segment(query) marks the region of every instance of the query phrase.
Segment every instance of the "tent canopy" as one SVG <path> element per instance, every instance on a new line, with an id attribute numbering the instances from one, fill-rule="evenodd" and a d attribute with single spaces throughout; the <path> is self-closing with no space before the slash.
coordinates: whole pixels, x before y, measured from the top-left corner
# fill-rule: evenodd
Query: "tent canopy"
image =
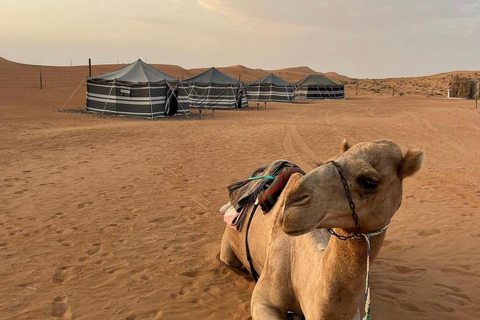
<path id="1" fill-rule="evenodd" d="M 194 77 L 182 81 L 182 84 L 188 85 L 188 95 L 190 107 L 205 109 L 231 109 L 244 107 L 248 107 L 248 102 L 244 84 L 212 67 L 204 72 Z"/>
<path id="2" fill-rule="evenodd" d="M 260 80 L 249 83 L 247 87 L 247 95 L 248 99 L 252 101 L 263 102 L 276 102 L 293 103 L 295 100 L 294 85 L 285 81 L 279 77 L 271 73 Z"/>
<path id="3" fill-rule="evenodd" d="M 250 83 L 247 85 L 271 84 L 278 86 L 292 86 L 292 84 L 275 75 L 272 73 L 270 73 L 270 74 L 259 80 Z"/>
<path id="4" fill-rule="evenodd" d="M 300 81 L 296 83 L 296 90 L 295 94 L 297 99 L 345 99 L 344 86 L 343 84 L 338 84 L 332 81 L 323 75 L 309 75 Z"/>
<path id="5" fill-rule="evenodd" d="M 181 81 L 189 84 L 193 83 L 198 84 L 204 84 L 227 85 L 239 85 L 240 83 L 239 81 L 220 71 L 214 67 L 213 67 L 198 75 L 188 79 Z"/>
<path id="6" fill-rule="evenodd" d="M 98 76 L 87 78 L 87 91 L 86 112 L 93 112 L 124 116 L 139 117 L 153 119 L 172 115 L 189 114 L 188 95 L 187 88 L 176 79 L 166 74 L 159 71 L 140 60 L 131 64 L 111 72 Z"/>
<path id="7" fill-rule="evenodd" d="M 309 75 L 295 84 L 297 85 L 313 85 L 332 86 L 338 86 L 340 85 L 336 83 L 327 78 L 326 76 L 322 75 Z"/>
<path id="8" fill-rule="evenodd" d="M 158 70 L 146 63 L 139 59 L 133 63 L 121 68 L 105 74 L 93 77 L 88 78 L 87 80 L 105 81 L 116 81 L 126 83 L 151 83 L 172 82 L 176 83 L 178 80 Z"/>

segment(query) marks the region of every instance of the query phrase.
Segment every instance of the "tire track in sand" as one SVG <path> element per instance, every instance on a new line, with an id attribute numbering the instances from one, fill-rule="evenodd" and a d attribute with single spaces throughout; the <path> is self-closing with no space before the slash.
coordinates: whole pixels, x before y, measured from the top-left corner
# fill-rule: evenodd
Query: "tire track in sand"
<path id="1" fill-rule="evenodd" d="M 286 123 L 286 128 L 284 137 L 283 142 L 283 148 L 287 154 L 291 159 L 295 163 L 306 171 L 309 171 L 317 166 L 318 166 L 317 161 L 318 157 L 305 143 L 303 139 L 298 132 L 294 121 L 307 112 L 309 110 L 304 110 L 290 119 Z"/>
<path id="2" fill-rule="evenodd" d="M 305 142 L 305 141 L 298 132 L 295 122 L 309 111 L 317 113 L 316 118 L 310 117 L 310 119 L 315 119 L 315 120 L 319 126 L 328 126 L 329 129 L 343 141 L 343 138 L 340 129 L 332 123 L 330 115 L 334 109 L 319 109 L 321 110 L 306 109 L 290 119 L 286 122 L 286 129 L 283 141 L 283 148 L 290 158 L 301 167 L 307 170 L 307 171 L 316 168 L 321 163 L 320 158 Z"/>

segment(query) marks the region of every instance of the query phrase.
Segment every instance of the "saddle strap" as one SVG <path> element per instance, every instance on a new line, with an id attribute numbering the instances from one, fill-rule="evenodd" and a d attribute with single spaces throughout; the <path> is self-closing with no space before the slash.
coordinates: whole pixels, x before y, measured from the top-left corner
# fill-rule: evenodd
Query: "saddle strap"
<path id="1" fill-rule="evenodd" d="M 256 211 L 259 205 L 258 202 L 258 198 L 257 198 L 253 207 L 252 212 L 250 215 L 247 225 L 245 237 L 246 253 L 247 259 L 249 263 L 250 271 L 255 282 L 258 282 L 259 276 L 254 267 L 249 247 L 248 241 L 248 237 L 250 226 Z"/>

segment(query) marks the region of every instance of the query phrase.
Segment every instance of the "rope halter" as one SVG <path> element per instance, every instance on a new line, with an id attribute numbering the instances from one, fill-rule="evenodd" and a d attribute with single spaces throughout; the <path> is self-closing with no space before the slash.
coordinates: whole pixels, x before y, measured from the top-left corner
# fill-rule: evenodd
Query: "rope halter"
<path id="1" fill-rule="evenodd" d="M 367 255 L 366 282 L 364 295 L 365 305 L 365 316 L 363 320 L 371 320 L 371 310 L 370 303 L 371 299 L 370 282 L 370 238 L 385 232 L 389 226 L 390 222 L 384 227 L 378 230 L 368 233 L 362 233 L 360 225 L 358 220 L 358 216 L 355 210 L 355 205 L 351 196 L 350 190 L 340 165 L 333 160 L 325 163 L 332 163 L 336 167 L 341 179 L 349 204 L 355 224 L 356 231 L 347 236 L 340 235 L 336 233 L 333 229 L 329 228 L 327 229 L 330 234 L 334 236 L 343 241 L 352 239 L 361 240 L 365 240 L 367 247 Z"/>

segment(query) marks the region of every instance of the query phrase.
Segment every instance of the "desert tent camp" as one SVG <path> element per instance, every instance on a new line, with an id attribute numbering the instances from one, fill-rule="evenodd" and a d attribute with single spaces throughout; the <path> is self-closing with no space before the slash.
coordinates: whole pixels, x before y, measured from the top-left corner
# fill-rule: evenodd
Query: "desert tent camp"
<path id="1" fill-rule="evenodd" d="M 244 84 L 212 67 L 204 72 L 194 77 L 182 81 L 182 84 L 188 85 L 188 92 L 189 106 L 193 108 L 204 109 L 230 109 L 248 107 L 248 101 Z"/>
<path id="2" fill-rule="evenodd" d="M 263 78 L 257 81 L 249 83 L 247 87 L 247 94 L 248 100 L 252 101 L 267 102 L 281 102 L 290 103 L 294 102 L 295 98 L 295 88 L 293 84 L 289 83 L 277 76 L 272 73 Z"/>
<path id="3" fill-rule="evenodd" d="M 180 115 L 189 113 L 188 100 L 186 88 L 181 85 L 179 81 L 168 75 L 157 70 L 139 59 L 135 62 L 119 69 L 105 74 L 87 78 L 86 111 L 104 114 L 138 117 L 153 119 L 167 116 L 168 115 Z"/>
<path id="4" fill-rule="evenodd" d="M 344 89 L 344 85 L 335 83 L 323 75 L 309 75 L 300 81 L 296 84 L 296 88 L 295 95 L 297 99 L 345 99 Z"/>

